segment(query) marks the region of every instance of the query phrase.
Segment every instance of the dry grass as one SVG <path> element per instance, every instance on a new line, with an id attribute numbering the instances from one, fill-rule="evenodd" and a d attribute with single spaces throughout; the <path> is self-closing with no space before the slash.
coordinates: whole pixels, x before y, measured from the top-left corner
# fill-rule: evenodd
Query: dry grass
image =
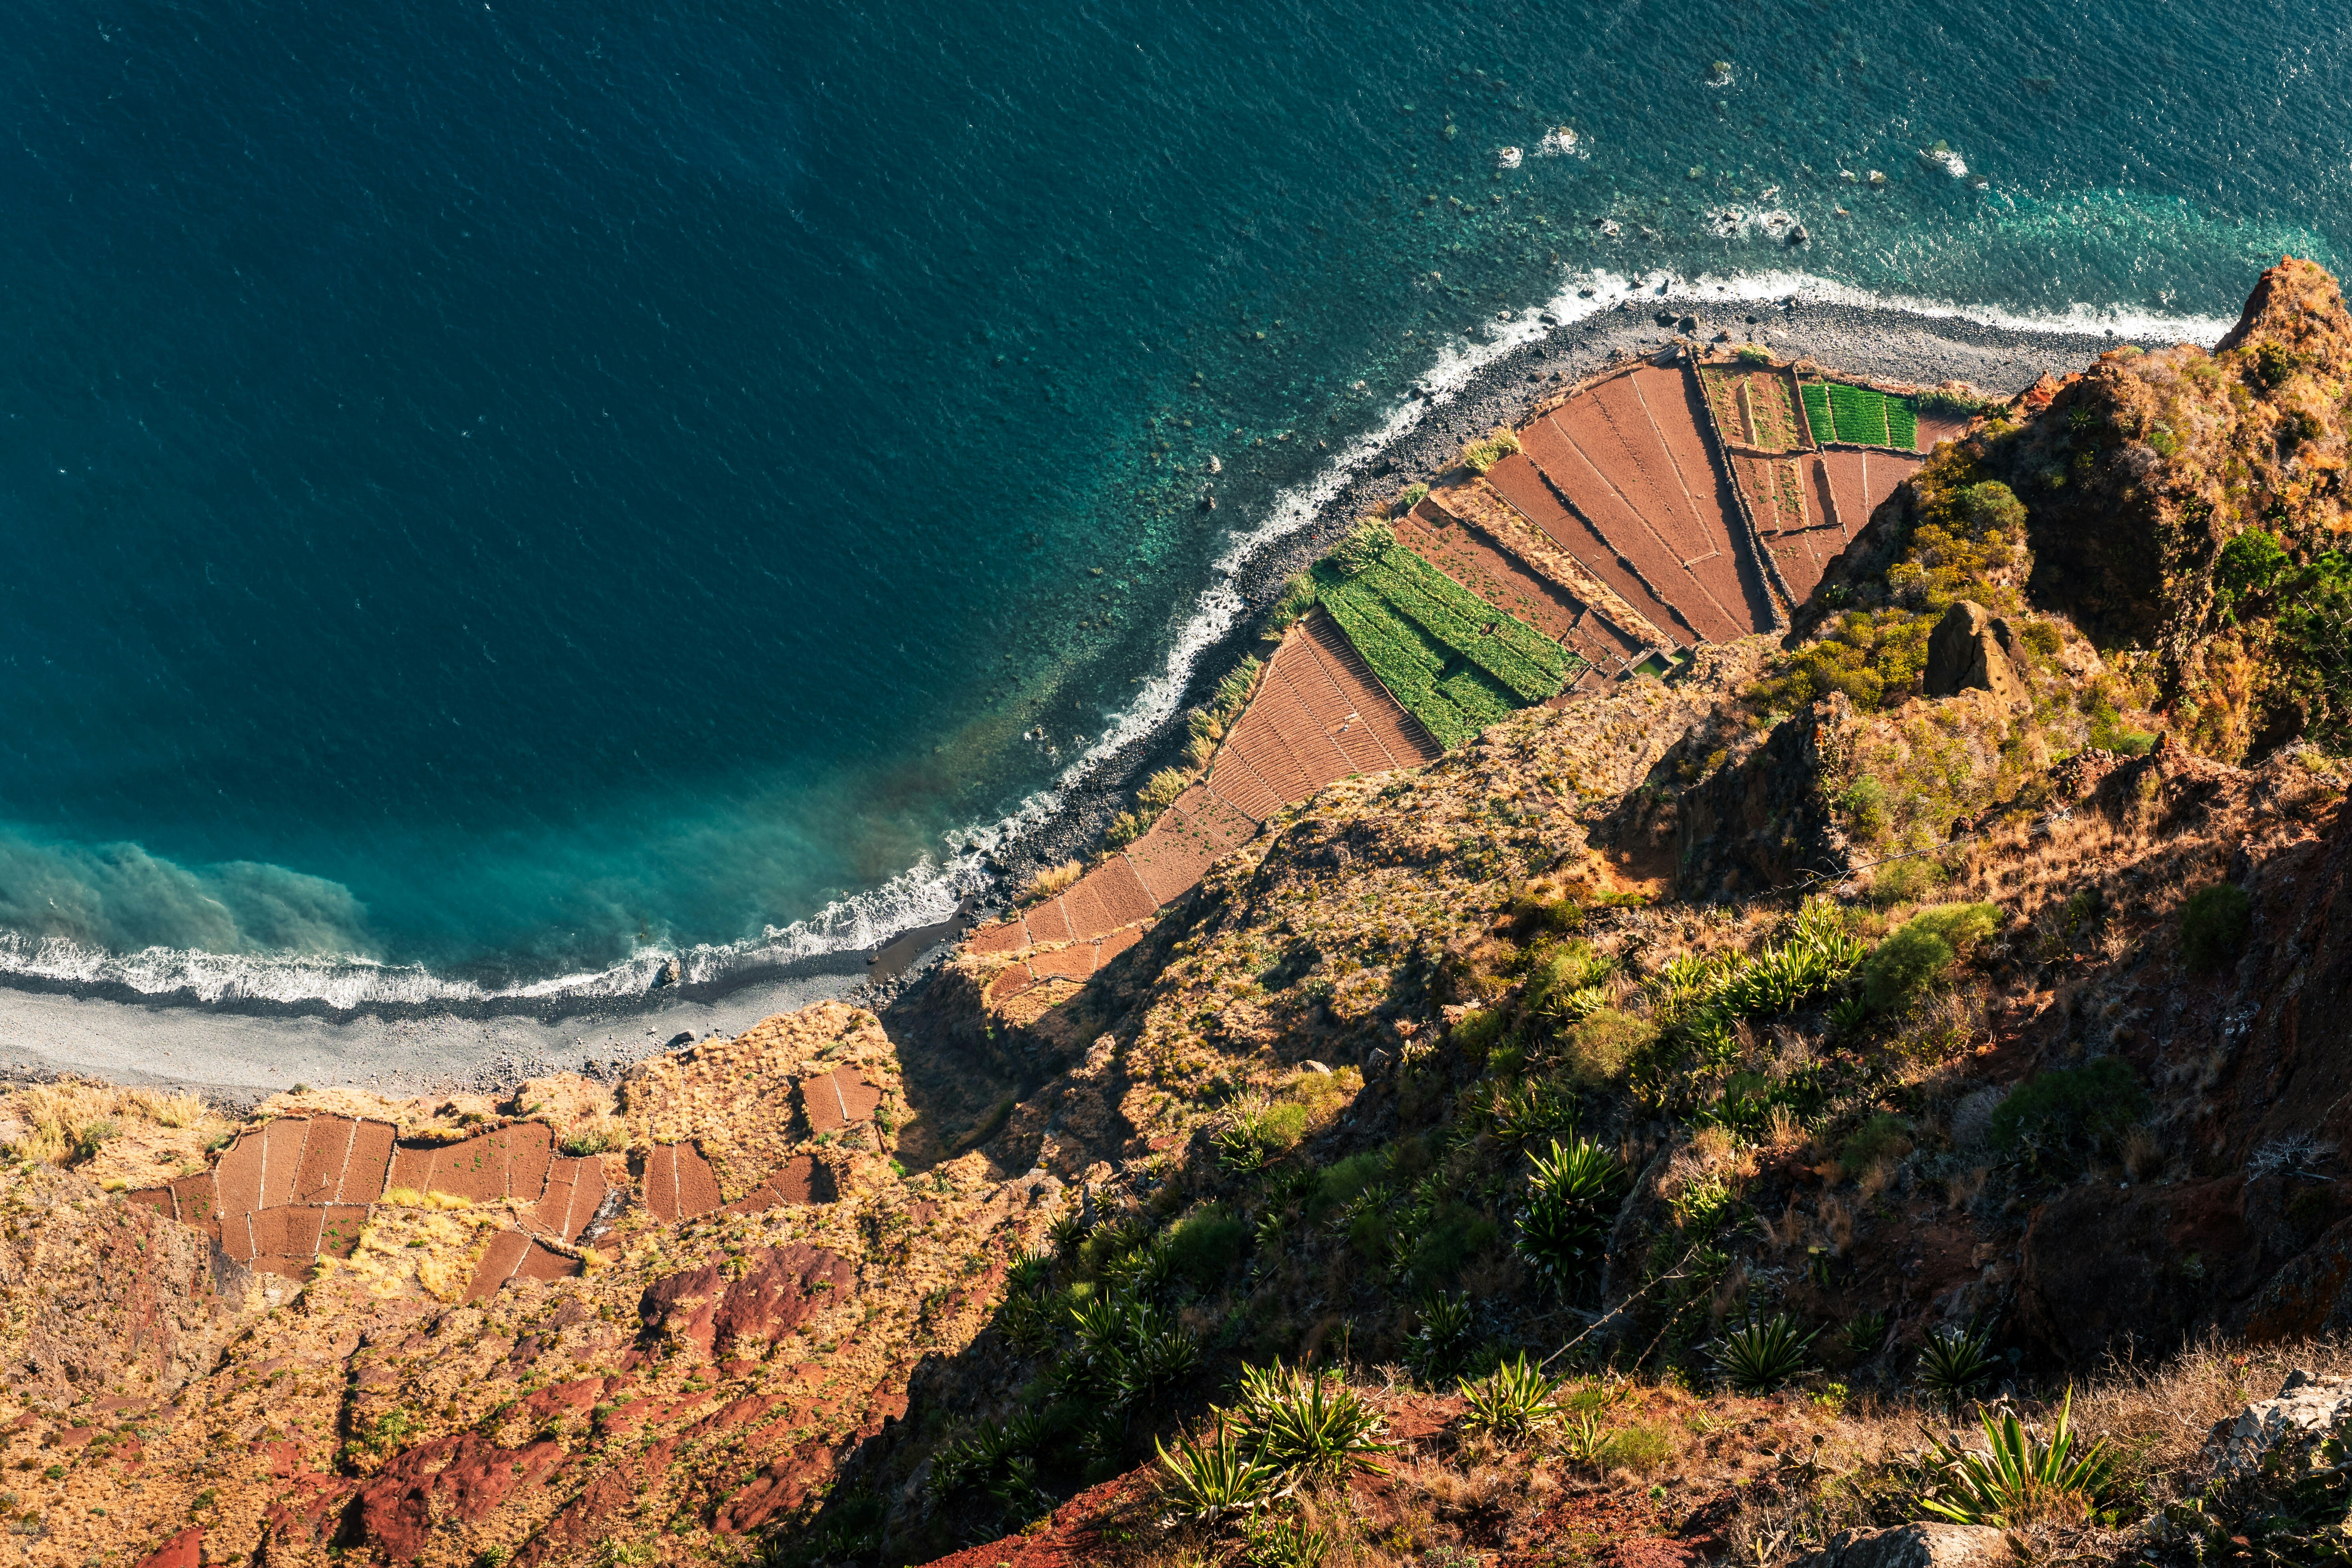
<path id="1" fill-rule="evenodd" d="M 229 1126 L 202 1098 L 144 1088 L 119 1089 L 110 1085 L 71 1079 L 26 1088 L 0 1098 L 0 1115 L 16 1125 L 5 1141 L 9 1153 L 16 1159 L 63 1163 L 90 1162 L 115 1141 L 128 1138 L 152 1163 L 162 1163 L 160 1156 L 184 1155 L 200 1160 L 205 1143 Z"/>
<path id="2" fill-rule="evenodd" d="M 1051 899 L 1075 884 L 1084 870 L 1084 863 L 1077 858 L 1046 867 L 1040 870 L 1023 891 L 1018 901 L 1024 905 L 1039 903 Z"/>

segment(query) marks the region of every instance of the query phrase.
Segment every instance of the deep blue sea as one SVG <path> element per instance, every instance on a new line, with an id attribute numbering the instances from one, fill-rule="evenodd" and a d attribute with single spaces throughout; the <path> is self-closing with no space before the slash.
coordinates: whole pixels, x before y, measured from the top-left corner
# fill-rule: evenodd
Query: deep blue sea
<path id="1" fill-rule="evenodd" d="M 2225 318 L 2283 251 L 2337 265 L 2352 225 L 2352 22 L 2317 4 L 1681 3 L 807 4 L 788 0 L 17 0 L 0 55 L 0 967 L 214 994 L 420 998 L 522 988 L 632 989 L 672 950 L 704 965 L 857 942 L 949 907 L 974 847 L 1036 816 L 1087 751 L 1168 710 L 1191 651 L 1220 626 L 1237 533 L 1279 531 L 1421 377 L 1470 363 L 1500 312 L 1526 313 L 1593 273 L 1749 276 L 1793 267 L 1855 291 L 2036 319 Z M 1751 226 L 1718 236 L 1710 213 L 1785 207 L 1815 237 L 1800 261 Z"/>

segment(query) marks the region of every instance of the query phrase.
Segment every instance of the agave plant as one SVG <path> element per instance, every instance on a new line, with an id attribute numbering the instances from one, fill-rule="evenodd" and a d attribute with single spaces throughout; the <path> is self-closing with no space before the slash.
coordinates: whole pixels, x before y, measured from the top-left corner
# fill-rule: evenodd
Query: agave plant
<path id="1" fill-rule="evenodd" d="M 1285 1368 L 1277 1363 L 1272 1369 L 1244 1367 L 1240 1405 L 1226 1416 L 1258 1457 L 1287 1475 L 1318 1474 L 1340 1478 L 1358 1468 L 1382 1475 L 1387 1471 L 1372 1456 L 1391 1451 L 1391 1446 L 1378 1441 L 1381 1416 L 1341 1379 L 1324 1373 Z"/>
<path id="2" fill-rule="evenodd" d="M 1959 1523 L 2015 1528 L 2054 1517 L 2080 1516 L 2096 1506 L 2111 1482 L 2112 1469 L 2103 1438 L 2084 1446 L 2071 1428 L 2071 1385 L 2047 1438 L 2021 1422 L 2013 1410 L 2003 1409 L 1999 1419 L 1979 1406 L 1979 1422 L 1988 1445 L 1984 1453 L 1963 1448 L 1955 1441 L 1930 1436 L 1928 1464 L 1937 1479 L 1919 1500 L 1921 1509 L 1934 1516 Z"/>
<path id="3" fill-rule="evenodd" d="M 1419 1325 L 1412 1336 L 1409 1357 L 1416 1372 L 1427 1383 L 1435 1384 L 1450 1378 L 1459 1370 L 1470 1348 L 1473 1315 L 1467 1294 L 1438 1291 L 1427 1298 L 1421 1306 Z"/>
<path id="4" fill-rule="evenodd" d="M 1213 1523 L 1228 1514 L 1249 1510 L 1273 1495 L 1281 1477 L 1276 1468 L 1246 1451 L 1231 1427 L 1222 1427 L 1213 1442 L 1205 1446 L 1191 1438 L 1181 1439 L 1173 1453 L 1154 1440 L 1161 1473 L 1161 1493 L 1175 1517 Z"/>
<path id="5" fill-rule="evenodd" d="M 1558 1286 L 1564 1289 L 1601 1259 L 1612 1223 L 1607 1206 L 1623 1175 L 1616 1158 L 1588 1140 L 1571 1138 L 1566 1148 L 1554 1140 L 1548 1153 L 1533 1155 L 1529 1203 L 1520 1217 L 1517 1247 L 1523 1258 Z"/>
<path id="6" fill-rule="evenodd" d="M 1487 1115 L 1496 1137 L 1511 1143 L 1525 1144 L 1538 1137 L 1572 1129 L 1575 1120 L 1575 1102 L 1557 1086 L 1544 1081 L 1522 1081 L 1496 1089 Z"/>
<path id="7" fill-rule="evenodd" d="M 1944 1400 L 1953 1409 L 1969 1391 L 1989 1379 L 1995 1365 L 1990 1351 L 1988 1331 L 1947 1327 L 1930 1331 L 1923 1343 L 1918 1361 L 1918 1378 L 1923 1386 Z"/>
<path id="8" fill-rule="evenodd" d="M 1486 1378 L 1463 1383 L 1458 1389 L 1466 1403 L 1465 1423 L 1473 1431 L 1485 1432 L 1507 1440 L 1522 1440 L 1560 1416 L 1562 1411 L 1552 1381 L 1522 1352 L 1515 1360 L 1498 1364 Z"/>
<path id="9" fill-rule="evenodd" d="M 1054 1218 L 1048 1226 L 1047 1237 L 1056 1254 L 1065 1257 L 1070 1256 L 1087 1237 L 1090 1229 L 1083 1217 L 1075 1211 L 1062 1214 Z"/>
<path id="10" fill-rule="evenodd" d="M 1009 1294 L 1033 1295 L 1042 1291 L 1050 1279 L 1055 1264 L 1054 1255 L 1039 1250 L 1024 1250 L 1012 1260 L 1007 1268 L 1006 1286 Z"/>
<path id="11" fill-rule="evenodd" d="M 1531 1187 L 1539 1192 L 1557 1194 L 1576 1202 L 1597 1203 L 1609 1195 L 1620 1184 L 1623 1170 L 1615 1157 L 1592 1141 L 1572 1137 L 1565 1148 L 1555 1139 L 1548 1153 L 1532 1155 Z"/>
<path id="12" fill-rule="evenodd" d="M 1888 1327 L 1888 1319 L 1884 1311 L 1864 1310 L 1849 1320 L 1842 1331 L 1842 1337 L 1848 1352 L 1858 1357 L 1870 1355 L 1885 1343 Z"/>
<path id="13" fill-rule="evenodd" d="M 1764 1394 L 1779 1386 L 1801 1371 L 1814 1334 L 1801 1331 L 1787 1313 L 1776 1313 L 1770 1320 L 1749 1321 L 1727 1331 L 1714 1350 L 1716 1363 L 1735 1389 L 1745 1394 Z"/>

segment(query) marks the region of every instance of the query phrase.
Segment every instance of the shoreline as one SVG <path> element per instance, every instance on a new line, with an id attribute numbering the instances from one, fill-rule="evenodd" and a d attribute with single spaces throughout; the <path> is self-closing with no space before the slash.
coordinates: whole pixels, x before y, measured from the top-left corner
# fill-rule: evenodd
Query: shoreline
<path id="1" fill-rule="evenodd" d="M 1182 732 L 1181 703 L 1174 716 L 1097 759 L 1087 777 L 1066 789 L 1054 816 L 985 862 L 1000 884 L 947 921 L 892 934 L 873 947 L 732 967 L 712 979 L 656 987 L 636 996 L 558 995 L 361 1005 L 141 994 L 125 985 L 0 974 L 0 1078 L 47 1078 L 71 1073 L 198 1089 L 227 1102 L 257 1100 L 298 1081 L 395 1094 L 503 1091 L 526 1078 L 566 1068 L 604 1076 L 666 1047 L 714 1032 L 737 1033 L 768 1016 L 835 998 L 879 1008 L 925 973 L 972 921 L 1001 907 L 1003 893 L 1041 866 L 1087 855 L 1148 771 L 1173 757 Z M 1463 442 L 1499 424 L 1516 424 L 1533 403 L 1625 357 L 1655 352 L 1678 336 L 1764 342 L 1779 358 L 1808 356 L 1838 373 L 1930 385 L 1952 378 L 2007 396 L 2047 373 L 2074 371 L 2125 339 L 2113 333 L 1989 324 L 1965 317 L 1789 294 L 1764 300 L 1701 282 L 1601 286 L 1510 319 L 1544 326 L 1448 386 L 1416 385 L 1420 417 L 1339 480 L 1308 521 L 1245 559 L 1224 584 L 1243 604 L 1231 629 L 1200 650 L 1184 697 L 1195 701 L 1256 645 L 1256 624 L 1289 578 L 1326 551 L 1361 511 L 1452 467 Z M 1658 314 L 1697 318 L 1695 334 L 1659 322 Z"/>

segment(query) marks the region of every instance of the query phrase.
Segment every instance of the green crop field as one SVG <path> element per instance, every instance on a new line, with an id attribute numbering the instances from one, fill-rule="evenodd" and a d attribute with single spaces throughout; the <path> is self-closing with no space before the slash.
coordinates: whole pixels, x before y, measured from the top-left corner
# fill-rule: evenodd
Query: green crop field
<path id="1" fill-rule="evenodd" d="M 1887 441 L 1884 395 L 1872 389 L 1832 383 L 1829 393 L 1834 423 L 1841 441 L 1883 446 Z"/>
<path id="2" fill-rule="evenodd" d="M 1366 569 L 1349 576 L 1327 561 L 1316 569 L 1319 600 L 1389 689 L 1448 749 L 1460 745 L 1509 712 L 1553 695 L 1584 663 L 1528 625 L 1489 605 L 1402 546 L 1391 546 Z"/>
<path id="3" fill-rule="evenodd" d="M 1836 383 L 1804 383 L 1801 389 L 1813 435 L 1819 440 L 1915 450 L 1917 439 L 1916 402 L 1908 396 L 1891 396 L 1872 388 Z"/>
<path id="4" fill-rule="evenodd" d="M 1888 397 L 1885 403 L 1885 415 L 1888 430 L 1889 445 L 1904 450 L 1916 450 L 1917 442 L 1916 410 L 1914 401 L 1907 397 Z"/>
<path id="5" fill-rule="evenodd" d="M 1827 391 L 1822 383 L 1807 382 L 1801 384 L 1801 393 L 1813 438 L 1820 443 L 1835 439 Z"/>

